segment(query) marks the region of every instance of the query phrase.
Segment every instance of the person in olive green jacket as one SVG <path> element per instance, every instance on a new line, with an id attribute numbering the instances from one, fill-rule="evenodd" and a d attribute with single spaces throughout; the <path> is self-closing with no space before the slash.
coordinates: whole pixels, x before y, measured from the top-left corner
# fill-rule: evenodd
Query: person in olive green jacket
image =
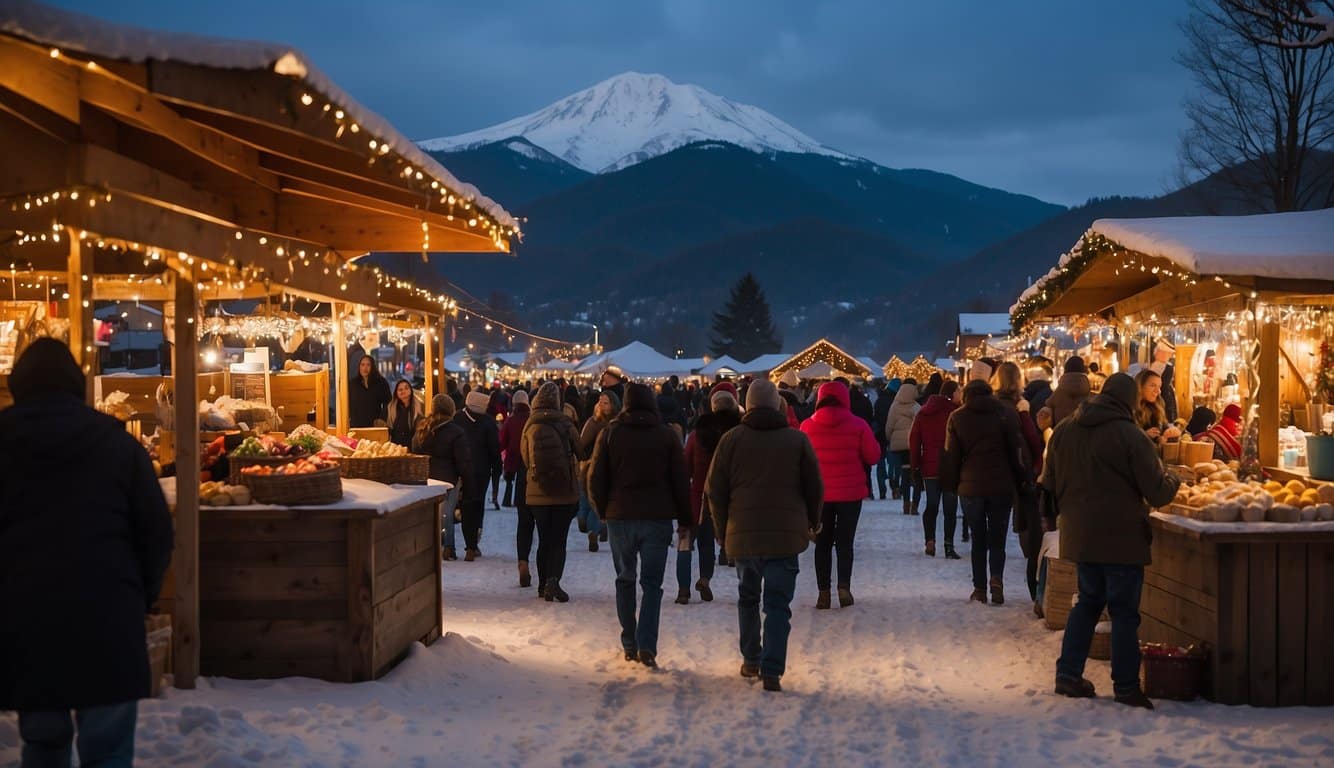
<path id="1" fill-rule="evenodd" d="M 1168 504 L 1174 497 L 1180 482 L 1164 469 L 1151 439 L 1136 424 L 1134 416 L 1139 390 L 1131 377 L 1117 373 L 1108 378 L 1102 390 L 1056 427 L 1047 449 L 1042 484 L 1054 498 L 1058 514 L 1061 558 L 1077 562 L 1079 600 L 1070 614 L 1056 671 L 1056 693 L 1079 698 L 1095 696 L 1094 685 L 1082 677 L 1095 626 L 1105 606 L 1112 622 L 1111 651 L 1112 678 L 1116 702 L 1153 709 L 1139 686 L 1140 653 L 1137 639 L 1140 594 L 1151 551 L 1150 508 Z"/>
<path id="2" fill-rule="evenodd" d="M 789 426 L 781 397 L 772 382 L 761 378 L 750 385 L 746 400 L 747 410 L 739 426 L 728 431 L 717 445 L 706 482 L 706 492 L 719 540 L 736 564 L 739 578 L 738 608 L 743 677 L 761 677 L 766 691 L 781 691 L 780 679 L 785 670 L 792 601 L 799 567 L 798 558 L 818 531 L 824 491 L 818 460 L 807 435 Z M 762 598 L 765 618 L 761 628 L 759 611 Z"/>
<path id="3" fill-rule="evenodd" d="M 548 601 L 568 602 L 570 596 L 559 586 L 566 562 L 568 530 L 579 500 L 578 463 L 581 451 L 578 432 L 562 406 L 559 386 L 554 381 L 541 385 L 531 404 L 532 410 L 521 437 L 520 449 L 527 476 L 525 499 L 537 524 L 538 538 L 537 559 L 540 597 Z M 521 563 L 521 576 L 525 563 Z"/>

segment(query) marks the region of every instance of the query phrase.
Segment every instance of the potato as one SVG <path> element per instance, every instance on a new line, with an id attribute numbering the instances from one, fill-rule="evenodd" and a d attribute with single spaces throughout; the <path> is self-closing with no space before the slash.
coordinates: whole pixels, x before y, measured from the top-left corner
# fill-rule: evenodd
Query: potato
<path id="1" fill-rule="evenodd" d="M 1291 523 L 1298 522 L 1301 517 L 1301 513 L 1300 509 L 1294 506 L 1283 504 L 1277 504 L 1266 512 L 1265 519 L 1271 522 Z"/>
<path id="2" fill-rule="evenodd" d="M 1316 506 L 1317 514 L 1317 519 L 1320 521 L 1334 521 L 1334 504 L 1327 503 L 1323 503 Z"/>
<path id="3" fill-rule="evenodd" d="M 1318 505 L 1313 504 L 1300 509 L 1300 521 L 1305 522 L 1310 522 L 1318 520 Z"/>
<path id="4" fill-rule="evenodd" d="M 1230 503 L 1219 506 L 1215 512 L 1213 519 L 1217 522 L 1237 522 L 1241 517 L 1246 506 L 1238 503 Z"/>
<path id="5" fill-rule="evenodd" d="M 210 506 L 215 506 L 219 507 L 232 505 L 232 497 L 228 494 L 219 492 L 208 499 L 207 502 Z"/>
<path id="6" fill-rule="evenodd" d="M 1321 486 L 1317 490 L 1317 495 L 1320 502 L 1325 503 L 1334 504 L 1334 484 L 1326 484 Z"/>
<path id="7" fill-rule="evenodd" d="M 1218 471 L 1219 467 L 1212 460 L 1195 464 L 1192 468 L 1195 472 L 1206 476 Z"/>
<path id="8" fill-rule="evenodd" d="M 1266 520 L 1266 509 L 1257 505 L 1252 505 L 1244 508 L 1241 512 L 1242 521 L 1247 522 L 1260 522 Z"/>
<path id="9" fill-rule="evenodd" d="M 232 497 L 234 504 L 241 506 L 248 505 L 252 502 L 251 490 L 246 486 L 234 486 L 229 495 Z"/>

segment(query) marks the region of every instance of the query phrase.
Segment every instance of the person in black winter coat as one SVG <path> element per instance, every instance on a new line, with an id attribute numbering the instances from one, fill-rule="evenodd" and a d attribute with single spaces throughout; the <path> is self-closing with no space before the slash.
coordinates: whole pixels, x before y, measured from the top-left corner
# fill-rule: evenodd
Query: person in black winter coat
<path id="1" fill-rule="evenodd" d="M 927 383 L 920 393 L 917 401 L 919 405 L 925 405 L 931 396 L 940 394 L 943 383 L 943 377 L 938 371 L 930 375 Z"/>
<path id="2" fill-rule="evenodd" d="M 348 405 L 349 427 L 354 428 L 374 427 L 376 421 L 384 421 L 386 417 L 386 409 L 391 399 L 391 392 L 388 382 L 379 372 L 370 356 L 365 354 L 358 363 L 357 374 L 351 377 L 348 388 Z"/>
<path id="3" fill-rule="evenodd" d="M 42 337 L 29 345 L 14 367 L 9 383 L 16 404 L 0 413 L 0 608 L 0 710 L 18 710 L 23 765 L 70 765 L 74 728 L 70 710 L 78 717 L 81 765 L 128 765 L 132 762 L 138 699 L 150 696 L 150 678 L 143 616 L 156 602 L 173 546 L 172 520 L 147 453 L 115 418 L 97 412 L 84 403 L 85 379 L 69 350 L 58 341 Z"/>
<path id="4" fill-rule="evenodd" d="M 491 399 L 484 391 L 471 391 L 467 396 L 465 409 L 457 414 L 454 420 L 463 430 L 467 438 L 471 460 L 471 473 L 462 478 L 461 506 L 463 531 L 465 542 L 465 561 L 473 562 L 480 553 L 478 546 L 485 513 L 486 490 L 491 477 L 500 475 L 503 468 L 500 449 L 498 428 L 494 419 L 486 413 Z"/>
<path id="5" fill-rule="evenodd" d="M 850 409 L 853 414 L 865 421 L 872 431 L 873 435 L 875 430 L 875 420 L 874 405 L 864 392 L 861 386 L 850 386 Z M 872 490 L 872 465 L 867 465 L 865 469 L 867 477 L 868 499 L 875 499 Z M 883 447 L 880 454 L 879 462 L 884 462 Z"/>
<path id="6" fill-rule="evenodd" d="M 898 491 L 896 478 L 892 478 L 889 471 L 890 453 L 887 449 L 887 441 L 886 426 L 894 395 L 883 381 L 876 386 L 877 397 L 873 405 L 873 413 L 871 425 L 873 434 L 880 446 L 881 458 L 876 467 L 876 480 L 881 500 L 885 500 L 891 484 L 896 495 Z"/>
<path id="7" fill-rule="evenodd" d="M 429 456 L 429 478 L 450 483 L 454 486 L 445 500 L 442 524 L 442 559 L 452 561 L 457 559 L 454 531 L 455 515 L 461 493 L 462 478 L 470 477 L 473 472 L 467 434 L 454 420 L 457 415 L 452 398 L 445 394 L 436 394 L 433 400 L 431 415 L 419 421 L 412 443 L 413 453 Z"/>
<path id="8" fill-rule="evenodd" d="M 681 427 L 683 435 L 687 425 L 685 414 L 677 400 L 673 384 L 669 380 L 661 385 L 656 399 L 658 408 L 663 424 L 670 426 L 676 424 Z"/>

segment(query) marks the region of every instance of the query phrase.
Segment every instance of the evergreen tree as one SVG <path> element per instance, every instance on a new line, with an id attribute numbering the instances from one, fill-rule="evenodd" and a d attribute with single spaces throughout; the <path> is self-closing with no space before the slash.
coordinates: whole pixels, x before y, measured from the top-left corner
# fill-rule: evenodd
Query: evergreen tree
<path id="1" fill-rule="evenodd" d="M 729 355 L 742 362 L 751 360 L 763 354 L 780 352 L 781 342 L 772 321 L 771 312 L 763 291 L 753 274 L 748 272 L 732 287 L 730 297 L 722 311 L 714 313 L 712 322 L 711 349 L 715 356 Z"/>

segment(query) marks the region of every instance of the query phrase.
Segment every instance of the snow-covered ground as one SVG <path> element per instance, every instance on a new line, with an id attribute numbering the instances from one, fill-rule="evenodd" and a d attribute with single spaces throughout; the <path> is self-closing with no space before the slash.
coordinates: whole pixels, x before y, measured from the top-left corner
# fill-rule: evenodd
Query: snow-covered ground
<path id="1" fill-rule="evenodd" d="M 1060 634 L 1042 629 L 1022 597 L 1022 560 L 1012 536 L 1007 583 L 1012 602 L 998 608 L 968 603 L 968 562 L 928 558 L 920 554 L 920 518 L 903 516 L 886 501 L 866 505 L 859 534 L 854 608 L 817 612 L 811 552 L 803 556 L 784 693 L 771 695 L 738 676 L 733 572 L 719 571 L 714 603 L 673 604 L 674 570 L 669 562 L 657 672 L 621 660 L 613 601 L 613 571 L 607 548 L 593 555 L 573 525 L 565 586 L 573 602 L 552 605 L 515 586 L 512 510 L 489 512 L 480 561 L 446 563 L 446 636 L 429 648 L 417 646 L 410 657 L 379 682 L 342 686 L 305 679 L 251 682 L 213 679 L 140 706 L 137 764 L 230 766 L 639 765 L 704 766 L 784 765 L 1116 766 L 1334 765 L 1334 710 L 1301 708 L 1274 710 L 1163 701 L 1153 713 L 1112 704 L 1107 662 L 1090 662 L 1089 675 L 1105 698 L 1076 702 L 1050 693 Z M 18 752 L 15 718 L 0 714 L 0 765 L 17 764 Z"/>

